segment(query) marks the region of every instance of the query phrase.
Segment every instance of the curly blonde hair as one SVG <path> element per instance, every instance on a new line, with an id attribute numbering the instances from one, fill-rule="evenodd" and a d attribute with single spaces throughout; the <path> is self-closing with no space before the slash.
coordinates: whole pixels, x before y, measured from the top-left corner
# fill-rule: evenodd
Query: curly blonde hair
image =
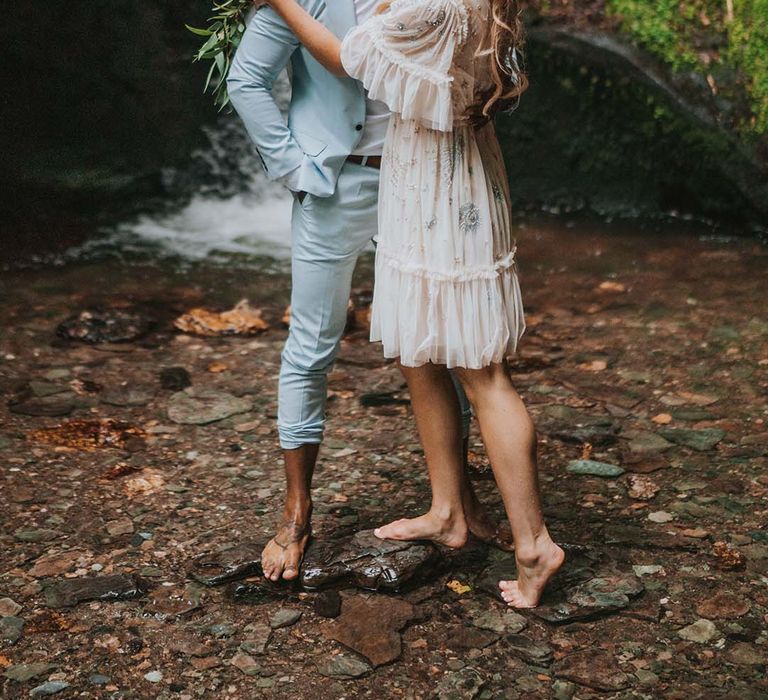
<path id="1" fill-rule="evenodd" d="M 488 29 L 483 54 L 487 53 L 491 64 L 491 72 L 495 87 L 483 106 L 482 114 L 487 117 L 496 103 L 509 101 L 519 97 L 528 88 L 528 79 L 519 62 L 519 53 L 524 43 L 524 31 L 520 8 L 518 0 L 490 0 L 492 20 Z"/>

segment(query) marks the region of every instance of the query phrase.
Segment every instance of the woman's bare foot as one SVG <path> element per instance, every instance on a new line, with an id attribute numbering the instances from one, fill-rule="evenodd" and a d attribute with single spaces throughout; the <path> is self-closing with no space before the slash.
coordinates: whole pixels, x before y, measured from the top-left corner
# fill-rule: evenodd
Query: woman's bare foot
<path id="1" fill-rule="evenodd" d="M 463 514 L 455 516 L 443 516 L 431 510 L 424 515 L 410 519 L 400 519 L 374 530 L 374 534 L 380 539 L 403 540 L 429 540 L 453 548 L 459 548 L 465 546 L 468 536 L 469 530 Z"/>
<path id="2" fill-rule="evenodd" d="M 297 578 L 299 574 L 299 569 L 311 532 L 311 527 L 308 520 L 302 522 L 296 521 L 284 522 L 279 528 L 275 537 L 268 542 L 262 553 L 262 567 L 265 578 L 272 581 L 278 581 L 281 577 L 286 580 L 292 580 Z"/>
<path id="3" fill-rule="evenodd" d="M 538 605 L 545 586 L 551 578 L 562 565 L 565 559 L 565 551 L 547 537 L 546 541 L 541 544 L 537 544 L 532 550 L 523 552 L 517 551 L 516 556 L 518 572 L 518 579 L 510 581 L 500 581 L 501 596 L 510 607 L 521 608 L 532 608 Z"/>

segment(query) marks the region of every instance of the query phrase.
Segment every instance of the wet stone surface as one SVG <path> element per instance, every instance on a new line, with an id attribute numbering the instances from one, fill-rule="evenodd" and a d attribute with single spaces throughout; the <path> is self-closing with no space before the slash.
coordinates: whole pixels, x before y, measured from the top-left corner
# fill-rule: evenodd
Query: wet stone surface
<path id="1" fill-rule="evenodd" d="M 275 426 L 279 364 L 286 331 L 280 321 L 290 297 L 287 275 L 231 265 L 171 267 L 103 263 L 2 273 L 0 284 L 0 513 L 0 696 L 220 699 L 263 698 L 501 699 L 760 698 L 768 693 L 765 668 L 768 556 L 764 511 L 768 490 L 768 436 L 763 398 L 768 381 L 768 325 L 764 322 L 764 284 L 768 255 L 755 241 L 716 240 L 574 223 L 560 232 L 533 221 L 520 228 L 521 276 L 528 328 L 511 375 L 539 430 L 539 472 L 548 529 L 566 549 L 567 561 L 536 610 L 510 611 L 498 597 L 498 580 L 516 575 L 509 552 L 473 540 L 459 552 L 421 543 L 381 543 L 369 531 L 393 518 L 420 514 L 430 501 L 426 470 L 402 376 L 367 339 L 364 308 L 358 309 L 329 380 L 328 426 L 313 484 L 313 541 L 298 582 L 277 584 L 263 580 L 259 556 L 281 513 L 284 476 Z M 232 309 L 245 295 L 271 328 L 255 336 L 190 336 L 172 322 L 192 309 Z M 119 333 L 80 343 L 57 336 L 57 327 L 86 308 L 128 311 L 157 322 L 135 340 L 118 342 Z M 470 479 L 495 522 L 505 516 L 475 421 L 470 434 Z M 370 293 L 371 258 L 365 258 L 355 284 Z"/>

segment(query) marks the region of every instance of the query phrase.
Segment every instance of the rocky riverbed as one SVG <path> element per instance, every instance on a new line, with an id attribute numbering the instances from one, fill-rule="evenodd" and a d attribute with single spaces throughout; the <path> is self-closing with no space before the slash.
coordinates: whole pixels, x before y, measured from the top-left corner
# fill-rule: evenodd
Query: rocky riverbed
<path id="1" fill-rule="evenodd" d="M 342 354 L 330 378 L 329 428 L 315 483 L 315 540 L 297 585 L 269 585 L 260 577 L 259 548 L 270 537 L 283 486 L 275 429 L 276 385 L 289 285 L 285 273 L 235 266 L 92 263 L 4 272 L 0 285 L 0 476 L 0 693 L 1 697 L 210 698 L 765 698 L 768 649 L 768 410 L 768 320 L 765 303 L 768 251 L 753 239 L 717 240 L 684 231 L 629 231 L 612 226 L 530 221 L 519 228 L 521 278 L 529 324 L 519 356 L 510 362 L 514 378 L 538 425 L 545 508 L 551 531 L 568 549 L 567 564 L 536 611 L 508 611 L 495 595 L 495 581 L 514 572 L 510 553 L 475 542 L 460 552 L 376 541 L 367 531 L 394 516 L 418 514 L 428 499 L 428 481 L 401 377 L 365 339 L 370 283 L 370 259 L 361 265 Z M 504 515 L 475 425 L 471 456 L 472 478 L 482 498 L 499 519 Z M 191 315 L 216 327 L 206 336 L 199 325 L 173 322 L 193 310 L 224 311 L 246 297 L 238 318 L 216 326 L 215 315 Z M 247 327 L 252 309 L 260 309 L 254 335 L 221 335 L 222 330 Z"/>

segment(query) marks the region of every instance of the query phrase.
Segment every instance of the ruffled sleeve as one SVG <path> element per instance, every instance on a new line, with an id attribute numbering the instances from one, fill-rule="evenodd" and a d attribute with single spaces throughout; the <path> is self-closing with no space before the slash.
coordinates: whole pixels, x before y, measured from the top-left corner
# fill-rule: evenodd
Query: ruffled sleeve
<path id="1" fill-rule="evenodd" d="M 400 114 L 402 118 L 418 120 L 429 128 L 445 131 L 451 130 L 453 125 L 453 110 L 450 71 L 455 51 L 467 39 L 468 27 L 467 11 L 461 0 L 394 0 L 388 10 L 351 29 L 343 39 L 341 51 L 341 61 L 347 73 L 362 82 L 370 98 L 384 102 L 392 111 Z"/>

